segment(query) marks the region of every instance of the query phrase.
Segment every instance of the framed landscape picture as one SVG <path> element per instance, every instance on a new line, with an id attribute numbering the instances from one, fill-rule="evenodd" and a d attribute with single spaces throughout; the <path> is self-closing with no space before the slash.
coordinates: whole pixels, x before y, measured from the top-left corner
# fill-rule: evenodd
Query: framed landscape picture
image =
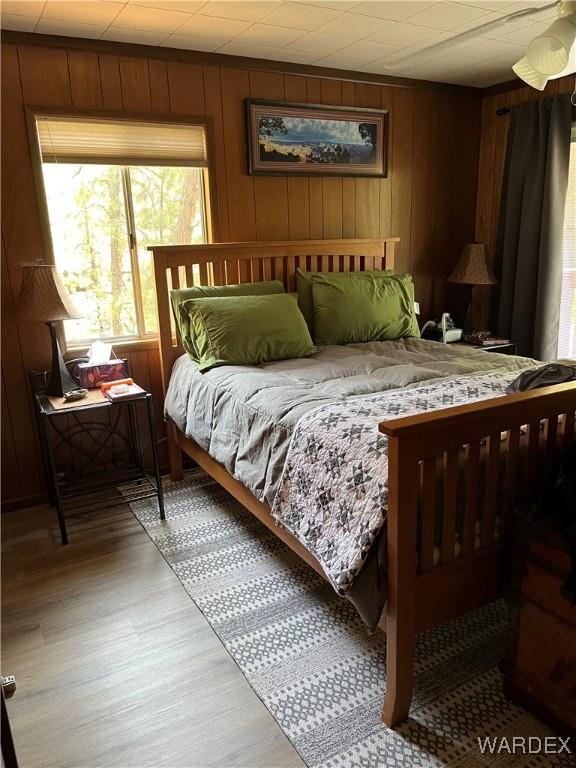
<path id="1" fill-rule="evenodd" d="M 248 170 L 251 175 L 284 175 L 288 174 L 311 175 L 363 176 L 382 177 L 387 175 L 386 161 L 388 136 L 388 112 L 382 110 L 316 105 L 283 103 L 246 99 L 248 134 Z"/>

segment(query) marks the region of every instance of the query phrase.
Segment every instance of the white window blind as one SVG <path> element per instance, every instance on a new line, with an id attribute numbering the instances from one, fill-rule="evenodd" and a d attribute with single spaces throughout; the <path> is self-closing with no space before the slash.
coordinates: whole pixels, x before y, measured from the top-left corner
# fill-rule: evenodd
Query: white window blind
<path id="1" fill-rule="evenodd" d="M 558 357 L 576 359 L 576 127 L 573 127 L 570 157 L 569 177 L 564 222 L 563 245 L 563 272 L 559 330 L 558 339 Z"/>
<path id="2" fill-rule="evenodd" d="M 144 122 L 109 119 L 43 115 L 36 115 L 40 147 L 43 162 L 94 164 L 186 166 L 207 167 L 207 155 L 204 125 Z"/>

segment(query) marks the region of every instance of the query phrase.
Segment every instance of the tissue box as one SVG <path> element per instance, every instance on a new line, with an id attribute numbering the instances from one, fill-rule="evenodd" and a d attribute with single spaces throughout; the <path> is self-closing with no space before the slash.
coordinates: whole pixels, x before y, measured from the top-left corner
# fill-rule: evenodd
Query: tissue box
<path id="1" fill-rule="evenodd" d="M 78 368 L 80 385 L 87 389 L 99 387 L 102 382 L 108 382 L 128 378 L 128 365 L 126 359 L 115 359 L 105 362 L 96 364 L 92 363 L 79 363 Z"/>

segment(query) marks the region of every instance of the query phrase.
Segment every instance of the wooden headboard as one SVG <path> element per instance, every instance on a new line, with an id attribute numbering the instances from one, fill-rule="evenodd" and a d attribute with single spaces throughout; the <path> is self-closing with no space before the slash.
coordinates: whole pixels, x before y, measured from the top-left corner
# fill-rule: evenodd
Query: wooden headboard
<path id="1" fill-rule="evenodd" d="M 175 246 L 153 246 L 148 248 L 153 254 L 159 322 L 160 351 L 164 392 L 166 391 L 173 362 L 184 351 L 174 332 L 169 293 L 172 288 L 191 287 L 195 285 L 222 285 L 255 282 L 274 279 L 281 280 L 289 292 L 296 291 L 296 269 L 331 272 L 382 269 L 394 269 L 394 247 L 399 238 L 375 239 L 276 241 L 246 242 Z"/>

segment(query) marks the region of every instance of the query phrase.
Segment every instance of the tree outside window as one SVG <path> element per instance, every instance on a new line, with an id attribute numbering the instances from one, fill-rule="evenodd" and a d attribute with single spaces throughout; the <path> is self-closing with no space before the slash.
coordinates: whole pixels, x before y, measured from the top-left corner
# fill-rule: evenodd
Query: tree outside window
<path id="1" fill-rule="evenodd" d="M 64 163 L 43 163 L 43 172 L 55 261 L 67 289 L 83 315 L 82 319 L 65 322 L 65 332 L 68 343 L 88 342 L 96 338 L 107 339 L 141 338 L 158 332 L 152 256 L 147 251 L 148 245 L 201 243 L 206 241 L 203 170 L 193 167 L 134 166 Z"/>

